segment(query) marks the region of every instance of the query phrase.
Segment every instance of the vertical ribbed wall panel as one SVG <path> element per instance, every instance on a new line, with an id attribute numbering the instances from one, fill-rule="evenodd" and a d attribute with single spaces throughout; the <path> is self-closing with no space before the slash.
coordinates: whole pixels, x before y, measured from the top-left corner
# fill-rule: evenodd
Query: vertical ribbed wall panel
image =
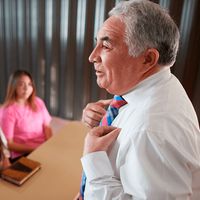
<path id="1" fill-rule="evenodd" d="M 31 72 L 35 80 L 38 95 L 45 100 L 47 106 L 52 115 L 55 115 L 69 119 L 80 119 L 83 107 L 89 102 L 104 98 L 111 97 L 105 90 L 99 88 L 96 83 L 96 78 L 92 64 L 89 63 L 88 58 L 95 44 L 95 38 L 100 27 L 107 16 L 109 10 L 117 3 L 122 0 L 0 0 L 0 102 L 2 103 L 5 97 L 6 87 L 9 75 L 16 69 L 26 69 Z M 175 20 L 181 31 L 181 44 L 176 64 L 172 69 L 174 74 L 180 79 L 191 99 L 200 119 L 200 63 L 198 54 L 200 46 L 200 12 L 200 2 L 197 0 L 153 0 L 167 9 Z"/>
<path id="2" fill-rule="evenodd" d="M 4 2 L 2 1 L 0 1 L 0 100 L 2 101 L 5 95 L 7 82 L 8 81 L 7 78 L 6 61 L 6 52 L 5 45 L 6 47 L 5 32 L 5 15 Z"/>

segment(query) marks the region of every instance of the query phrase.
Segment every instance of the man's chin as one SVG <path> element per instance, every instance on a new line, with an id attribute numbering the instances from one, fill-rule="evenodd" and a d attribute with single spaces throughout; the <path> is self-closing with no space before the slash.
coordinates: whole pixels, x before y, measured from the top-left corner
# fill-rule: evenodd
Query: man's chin
<path id="1" fill-rule="evenodd" d="M 105 84 L 103 84 L 100 80 L 99 81 L 97 77 L 97 83 L 100 88 L 106 89 Z"/>
<path id="2" fill-rule="evenodd" d="M 105 89 L 108 93 L 113 94 L 115 93 L 111 90 L 110 89 L 112 88 L 108 87 L 109 86 L 102 83 L 97 80 L 97 83 L 100 88 Z"/>

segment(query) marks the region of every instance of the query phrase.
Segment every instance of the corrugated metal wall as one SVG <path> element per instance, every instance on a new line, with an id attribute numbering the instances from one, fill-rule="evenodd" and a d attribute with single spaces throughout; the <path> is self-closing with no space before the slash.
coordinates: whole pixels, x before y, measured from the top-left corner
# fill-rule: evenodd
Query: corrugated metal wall
<path id="1" fill-rule="evenodd" d="M 69 119 L 80 119 L 83 108 L 87 102 L 94 101 L 100 98 L 105 98 L 109 96 L 104 90 L 98 88 L 92 65 L 88 61 L 88 57 L 93 47 L 95 37 L 99 27 L 107 16 L 108 11 L 120 0 L 0 0 L 0 102 L 2 103 L 5 95 L 8 78 L 11 72 L 17 69 L 27 69 L 32 73 L 36 83 L 38 95 L 44 99 L 48 108 L 52 114 Z M 200 14 L 198 11 L 200 8 L 200 2 L 197 0 L 159 0 L 155 1 L 168 9 L 180 28 L 181 32 L 181 46 L 177 61 L 173 69 L 174 74 L 180 79 L 191 99 L 200 119 L 200 62 L 199 58 L 200 36 Z"/>

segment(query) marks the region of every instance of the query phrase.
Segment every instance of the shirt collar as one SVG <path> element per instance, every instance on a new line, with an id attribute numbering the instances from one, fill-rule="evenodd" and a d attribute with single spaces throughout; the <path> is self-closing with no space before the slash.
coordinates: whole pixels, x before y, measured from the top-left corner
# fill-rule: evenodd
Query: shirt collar
<path id="1" fill-rule="evenodd" d="M 170 79 L 172 75 L 169 67 L 163 67 L 160 71 L 150 76 L 142 81 L 138 84 L 130 91 L 124 95 L 121 96 L 126 100 L 128 104 L 138 104 L 139 102 L 143 102 L 146 100 L 144 99 L 149 99 L 152 93 L 152 90 L 156 87 L 154 86 L 158 86 Z"/>

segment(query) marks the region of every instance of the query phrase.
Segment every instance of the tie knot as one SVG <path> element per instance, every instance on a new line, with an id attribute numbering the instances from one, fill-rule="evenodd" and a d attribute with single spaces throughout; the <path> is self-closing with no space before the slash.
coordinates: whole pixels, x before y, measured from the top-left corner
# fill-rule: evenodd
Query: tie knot
<path id="1" fill-rule="evenodd" d="M 115 95 L 110 105 L 113 107 L 118 109 L 124 105 L 128 103 L 120 96 Z"/>
<path id="2" fill-rule="evenodd" d="M 119 108 L 126 104 L 127 103 L 121 96 L 117 96 L 115 95 L 107 110 L 105 115 L 103 117 L 100 123 L 100 126 L 109 126 L 113 123 L 112 122 L 118 114 L 119 110 Z"/>

